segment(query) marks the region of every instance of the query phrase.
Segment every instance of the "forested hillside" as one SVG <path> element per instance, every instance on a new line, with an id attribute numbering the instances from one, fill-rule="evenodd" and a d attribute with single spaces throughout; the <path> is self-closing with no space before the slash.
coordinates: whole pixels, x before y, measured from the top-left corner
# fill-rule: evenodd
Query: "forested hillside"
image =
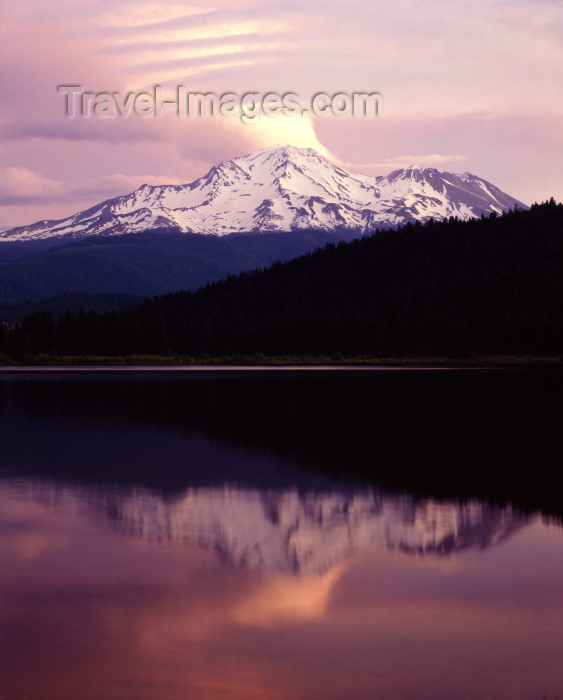
<path id="1" fill-rule="evenodd" d="M 259 353 L 266 355 L 333 354 L 374 357 L 425 356 L 469 357 L 486 354 L 563 355 L 563 206 L 553 200 L 526 210 L 463 222 L 458 220 L 409 225 L 397 230 L 378 231 L 372 236 L 324 248 L 291 261 L 227 279 L 193 292 L 186 291 L 154 298 L 126 311 L 65 313 L 56 320 L 49 311 L 28 315 L 18 327 L 4 331 L 1 350 L 16 358 L 28 355 L 127 355 L 144 353 L 218 356 Z"/>

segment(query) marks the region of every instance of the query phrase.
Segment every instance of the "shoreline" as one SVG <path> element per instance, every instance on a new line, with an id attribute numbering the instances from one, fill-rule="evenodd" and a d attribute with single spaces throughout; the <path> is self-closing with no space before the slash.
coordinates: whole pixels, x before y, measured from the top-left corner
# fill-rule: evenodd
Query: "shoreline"
<path id="1" fill-rule="evenodd" d="M 563 357 L 496 356 L 475 358 L 367 358 L 363 357 L 335 359 L 327 356 L 294 356 L 258 357 L 254 356 L 231 358 L 192 358 L 156 356 L 131 356 L 127 357 L 65 357 L 48 360 L 44 358 L 27 358 L 23 361 L 0 364 L 0 374 L 55 372 L 95 372 L 104 371 L 119 372 L 204 372 L 308 371 L 353 371 L 444 370 L 544 367 L 563 367 Z"/>

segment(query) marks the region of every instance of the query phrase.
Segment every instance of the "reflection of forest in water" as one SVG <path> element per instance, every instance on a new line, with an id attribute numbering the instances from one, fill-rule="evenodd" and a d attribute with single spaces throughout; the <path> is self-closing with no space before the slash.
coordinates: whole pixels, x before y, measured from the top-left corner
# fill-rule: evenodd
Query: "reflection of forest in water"
<path id="1" fill-rule="evenodd" d="M 0 462 L 4 473 L 34 474 L 57 478 L 140 485 L 177 492 L 191 486 L 214 486 L 225 483 L 275 488 L 302 487 L 324 481 L 324 475 L 365 479 L 394 492 L 454 499 L 485 499 L 561 516 L 563 477 L 560 467 L 563 448 L 561 397 L 563 373 L 554 367 L 523 370 L 497 370 L 293 373 L 125 375 L 55 375 L 39 378 L 5 377 L 0 386 L 3 452 Z"/>

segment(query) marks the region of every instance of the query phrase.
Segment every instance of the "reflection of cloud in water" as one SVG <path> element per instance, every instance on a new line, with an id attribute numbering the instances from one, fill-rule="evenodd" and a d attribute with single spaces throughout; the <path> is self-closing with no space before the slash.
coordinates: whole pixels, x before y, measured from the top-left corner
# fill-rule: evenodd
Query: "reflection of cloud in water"
<path id="1" fill-rule="evenodd" d="M 372 489 L 324 492 L 300 491 L 296 489 L 282 491 L 246 489 L 225 486 L 221 488 L 193 488 L 170 500 L 149 490 L 137 489 L 127 491 L 80 487 L 75 490 L 36 483 L 33 487 L 33 497 L 77 500 L 77 507 L 96 511 L 111 519 L 119 528 L 151 541 L 198 545 L 215 550 L 223 563 L 244 568 L 302 575 L 320 574 L 332 569 L 358 551 L 377 548 L 421 555 L 445 555 L 471 548 L 487 548 L 502 541 L 527 523 L 526 517 L 509 506 L 499 507 L 476 501 L 460 503 L 402 496 L 389 496 Z"/>
<path id="2" fill-rule="evenodd" d="M 275 575 L 267 578 L 262 583 L 253 593 L 252 597 L 241 600 L 234 608 L 231 613 L 232 619 L 239 623 L 260 626 L 268 626 L 280 621 L 297 620 L 321 620 L 325 615 L 332 587 L 340 577 L 344 567 L 343 562 L 320 575 L 313 574 L 298 576 Z"/>

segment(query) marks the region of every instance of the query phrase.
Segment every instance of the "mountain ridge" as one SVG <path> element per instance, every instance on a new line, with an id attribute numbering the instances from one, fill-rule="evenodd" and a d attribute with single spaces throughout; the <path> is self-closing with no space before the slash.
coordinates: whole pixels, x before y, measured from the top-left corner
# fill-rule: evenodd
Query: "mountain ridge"
<path id="1" fill-rule="evenodd" d="M 455 174 L 415 165 L 393 171 L 386 176 L 371 176 L 354 173 L 326 158 L 313 149 L 283 145 L 263 149 L 213 166 L 204 176 L 184 185 L 143 185 L 130 194 L 111 198 L 66 218 L 55 220 L 43 219 L 32 224 L 13 228 L 0 233 L 0 243 L 19 241 L 38 241 L 56 237 L 83 238 L 94 235 L 119 235 L 159 228 L 181 232 L 220 236 L 246 232 L 276 232 L 314 228 L 327 231 L 355 229 L 359 235 L 380 228 L 392 228 L 411 222 L 454 217 L 466 219 L 526 206 L 494 185 L 470 173 Z"/>

